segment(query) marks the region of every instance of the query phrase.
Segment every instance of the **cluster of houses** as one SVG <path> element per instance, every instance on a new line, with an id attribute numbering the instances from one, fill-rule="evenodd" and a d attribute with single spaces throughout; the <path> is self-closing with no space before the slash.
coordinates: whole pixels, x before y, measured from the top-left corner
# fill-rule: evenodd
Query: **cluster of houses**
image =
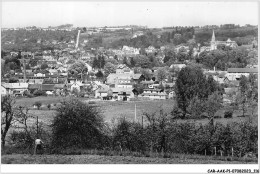
<path id="1" fill-rule="evenodd" d="M 154 84 L 155 82 L 151 80 L 152 81 L 146 81 L 146 80 L 143 74 L 135 74 L 133 70 L 124 65 L 119 65 L 116 70 L 116 73 L 112 73 L 108 75 L 107 79 L 106 84 L 100 85 L 100 87 L 96 90 L 95 94 L 95 98 L 118 100 L 128 101 L 137 97 L 141 98 L 152 99 L 166 99 L 168 94 L 162 90 L 158 89 L 159 84 Z M 146 88 L 144 89 L 142 94 L 139 94 L 137 90 L 134 87 L 135 84 L 141 84 L 145 86 Z"/>
<path id="2" fill-rule="evenodd" d="M 24 95 L 26 90 L 32 94 L 36 91 L 41 91 L 49 95 L 58 95 L 62 96 L 72 94 L 75 90 L 84 94 L 87 88 L 91 88 L 91 96 L 94 98 L 104 100 L 115 100 L 128 101 L 136 99 L 136 98 L 146 100 L 163 100 L 176 97 L 174 89 L 175 82 L 169 83 L 166 78 L 159 84 L 155 77 L 153 80 L 147 80 L 143 74 L 139 73 L 134 73 L 134 71 L 125 65 L 122 64 L 118 65 L 115 73 L 110 73 L 106 79 L 105 83 L 97 80 L 93 80 L 86 82 L 80 81 L 75 78 L 69 78 L 68 76 L 64 76 L 52 74 L 47 75 L 42 73 L 38 73 L 31 76 L 27 76 L 28 80 L 24 83 L 23 76 L 19 75 L 19 82 L 13 83 L 1 82 L 1 94 L 4 95 L 9 94 L 16 95 Z M 224 88 L 225 92 L 223 96 L 225 102 L 231 102 L 230 95 L 236 93 L 239 88 L 239 80 L 242 75 L 247 76 L 258 73 L 258 68 L 230 68 L 226 71 L 204 70 L 204 74 L 207 76 L 211 75 L 219 84 L 227 84 L 228 88 Z M 185 67 L 185 64 L 174 64 L 170 67 L 181 69 Z M 143 91 L 139 92 L 135 85 L 143 85 Z M 164 85 L 163 89 L 158 86 Z M 155 68 L 153 72 L 157 72 Z M 84 96 L 89 96 L 89 93 Z"/>

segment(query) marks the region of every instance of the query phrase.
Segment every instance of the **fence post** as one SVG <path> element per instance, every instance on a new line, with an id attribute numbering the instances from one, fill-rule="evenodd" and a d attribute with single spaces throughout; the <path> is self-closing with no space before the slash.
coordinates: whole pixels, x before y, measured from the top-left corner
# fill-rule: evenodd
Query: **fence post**
<path id="1" fill-rule="evenodd" d="M 222 157 L 222 152 L 224 151 L 220 150 L 221 155 Z"/>
<path id="2" fill-rule="evenodd" d="M 232 158 L 233 156 L 233 146 L 231 150 L 232 150 Z"/>
<path id="3" fill-rule="evenodd" d="M 38 115 L 37 117 L 37 124 L 36 122 L 37 126 L 37 138 L 39 136 L 38 133 L 39 133 L 38 124 Z"/>
<path id="4" fill-rule="evenodd" d="M 215 150 L 215 157 L 216 155 L 216 147 L 214 148 Z"/>
<path id="5" fill-rule="evenodd" d="M 206 148 L 205 150 L 205 157 L 206 155 Z"/>

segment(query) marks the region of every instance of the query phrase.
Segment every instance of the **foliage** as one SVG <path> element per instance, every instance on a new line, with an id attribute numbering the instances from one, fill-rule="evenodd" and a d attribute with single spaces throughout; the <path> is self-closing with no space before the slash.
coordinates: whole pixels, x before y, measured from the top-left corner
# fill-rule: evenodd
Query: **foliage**
<path id="1" fill-rule="evenodd" d="M 167 75 L 167 70 L 166 72 L 165 68 L 159 68 L 156 72 L 157 76 L 157 80 L 160 82 L 161 82 L 166 79 Z"/>
<path id="2" fill-rule="evenodd" d="M 104 122 L 102 117 L 98 109 L 94 106 L 86 104 L 74 98 L 70 98 L 69 100 L 64 100 L 61 105 L 57 109 L 57 114 L 53 121 L 52 128 L 53 132 L 52 143 L 53 147 L 58 148 L 74 147 L 87 148 L 98 148 L 102 147 L 103 135 L 102 131 L 103 131 Z"/>
<path id="3" fill-rule="evenodd" d="M 140 55 L 136 57 L 136 65 L 137 67 L 146 68 L 150 68 L 151 67 L 151 63 L 148 57 L 143 55 Z"/>
<path id="4" fill-rule="evenodd" d="M 10 77 L 9 79 L 9 83 L 15 83 L 19 82 L 19 79 L 16 77 Z"/>
<path id="5" fill-rule="evenodd" d="M 46 92 L 39 90 L 35 90 L 33 93 L 34 96 L 45 96 L 46 94 Z"/>
<path id="6" fill-rule="evenodd" d="M 234 111 L 225 111 L 224 114 L 224 118 L 232 118 L 233 112 Z"/>
<path id="7" fill-rule="evenodd" d="M 83 79 L 84 74 L 88 72 L 88 69 L 86 65 L 83 61 L 78 61 L 76 62 L 70 66 L 68 72 L 69 70 L 69 74 L 75 77 L 77 77 L 79 74 L 82 81 Z"/>
<path id="8" fill-rule="evenodd" d="M 47 107 L 50 111 L 51 107 L 51 104 L 47 104 Z"/>
<path id="9" fill-rule="evenodd" d="M 43 104 L 39 101 L 37 101 L 33 104 L 37 107 L 38 111 L 42 105 Z"/>
<path id="10" fill-rule="evenodd" d="M 104 67 L 104 75 L 106 78 L 109 74 L 117 72 L 116 71 L 116 66 L 113 64 L 109 62 L 107 62 Z"/>
<path id="11" fill-rule="evenodd" d="M 48 68 L 48 64 L 46 63 L 41 64 L 41 68 L 40 66 L 41 70 L 44 70 Z"/>
<path id="12" fill-rule="evenodd" d="M 186 112 L 187 114 L 187 109 L 193 97 L 198 97 L 198 99 L 203 100 L 207 98 L 209 94 L 208 90 L 206 89 L 208 88 L 207 84 L 207 80 L 205 76 L 200 68 L 188 66 L 184 68 L 179 72 L 176 82 L 176 89 L 177 101 L 178 105 L 183 111 L 183 117 L 184 119 Z"/>
<path id="13" fill-rule="evenodd" d="M 38 122 L 35 118 L 35 117 L 28 113 L 29 109 L 25 107 L 20 106 L 17 112 L 15 119 L 19 126 L 16 126 L 17 129 L 11 133 L 10 138 L 10 143 L 15 147 L 21 149 L 25 149 L 32 150 L 34 146 L 34 140 L 37 138 L 41 138 L 46 145 L 48 144 L 49 138 L 49 134 L 44 128 L 45 125 L 41 122 Z M 28 122 L 33 122 L 32 124 Z"/>
<path id="14" fill-rule="evenodd" d="M 102 71 L 99 71 L 95 74 L 97 78 L 103 78 L 104 77 L 104 73 L 103 75 Z"/>
<path id="15" fill-rule="evenodd" d="M 222 107 L 222 101 L 223 101 L 219 94 L 217 93 L 219 92 L 214 92 L 214 93 L 208 96 L 208 99 L 205 104 L 205 110 L 208 114 L 208 117 L 210 121 L 210 125 L 211 125 L 213 129 L 214 127 L 214 116 L 217 111 Z"/>
<path id="16" fill-rule="evenodd" d="M 214 67 L 223 71 L 227 70 L 227 68 L 242 68 L 246 67 L 248 60 L 247 61 L 248 52 L 246 49 L 240 48 L 235 48 L 237 49 L 227 50 L 218 50 L 220 49 L 214 50 L 209 52 L 205 51 L 201 53 L 200 54 L 196 59 L 196 62 L 199 63 L 203 64 L 205 66 L 210 69 L 213 69 Z"/>
<path id="17" fill-rule="evenodd" d="M 3 148 L 5 146 L 6 136 L 9 130 L 12 125 L 13 120 L 15 116 L 15 110 L 14 106 L 15 102 L 15 99 L 9 95 L 6 95 L 1 97 L 1 144 Z"/>
<path id="18" fill-rule="evenodd" d="M 98 68 L 99 69 L 104 68 L 104 66 L 106 62 L 105 63 L 105 59 L 104 55 L 98 55 L 98 56 L 94 58 L 92 65 L 93 68 Z"/>

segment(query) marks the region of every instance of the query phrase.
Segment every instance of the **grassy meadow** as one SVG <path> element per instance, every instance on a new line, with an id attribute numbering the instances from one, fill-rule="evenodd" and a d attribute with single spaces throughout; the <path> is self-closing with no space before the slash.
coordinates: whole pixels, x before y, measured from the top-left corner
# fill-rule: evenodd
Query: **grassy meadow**
<path id="1" fill-rule="evenodd" d="M 136 106 L 136 117 L 138 122 L 142 122 L 142 116 L 144 112 L 148 113 L 152 113 L 156 112 L 158 115 L 161 108 L 163 107 L 164 113 L 170 113 L 173 108 L 174 104 L 176 104 L 174 100 L 167 99 L 169 100 L 158 100 L 136 101 L 129 101 L 125 102 L 121 101 L 96 101 L 95 105 L 99 107 L 103 116 L 104 116 L 105 121 L 109 123 L 114 120 L 118 118 L 124 117 L 129 120 L 135 120 L 135 104 Z M 38 116 L 39 120 L 47 124 L 49 124 L 55 115 L 55 106 L 52 106 L 50 110 L 47 108 L 47 104 L 56 104 L 65 98 L 59 97 L 49 97 L 41 96 L 43 97 L 25 98 L 17 98 L 16 105 L 20 106 L 18 105 L 29 107 L 30 110 L 29 113 L 34 116 Z M 239 117 L 239 115 L 242 115 L 241 111 L 235 111 L 232 118 L 224 118 L 224 109 L 217 111 L 217 115 L 223 117 L 215 119 L 215 121 L 225 124 L 232 122 L 238 122 L 245 121 L 249 119 L 248 117 Z M 202 124 L 208 123 L 208 119 L 206 118 L 204 119 L 194 119 L 178 120 L 178 122 L 194 121 L 195 123 Z M 38 110 L 37 108 L 33 108 L 33 104 L 37 101 L 39 101 L 42 103 L 42 107 Z M 257 125 L 257 112 L 256 110 L 255 115 L 252 119 Z M 87 102 L 90 101 L 80 97 L 80 100 Z M 144 117 L 144 122 L 146 121 Z"/>
<path id="2" fill-rule="evenodd" d="M 89 154 L 69 155 L 36 155 L 22 154 L 2 155 L 2 164 L 256 164 L 258 160 L 248 159 L 243 159 L 233 158 L 233 159 L 225 157 L 215 156 L 188 155 L 186 154 L 173 154 L 172 156 L 165 158 L 166 157 L 161 157 L 157 155 L 147 157 L 145 156 L 129 156 L 126 154 L 114 155 L 113 153 L 104 155 L 100 154 L 100 155 L 93 154 Z"/>

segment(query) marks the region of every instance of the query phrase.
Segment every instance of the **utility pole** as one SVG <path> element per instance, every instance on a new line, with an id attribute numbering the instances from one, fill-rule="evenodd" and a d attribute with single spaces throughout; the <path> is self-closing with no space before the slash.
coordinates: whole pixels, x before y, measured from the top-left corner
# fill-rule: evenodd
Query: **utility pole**
<path id="1" fill-rule="evenodd" d="M 24 56 L 23 54 L 23 72 L 24 78 L 23 76 L 24 80 L 24 83 L 26 83 L 26 69 Z"/>
<path id="2" fill-rule="evenodd" d="M 137 121 L 137 117 L 136 110 L 136 103 L 135 105 L 135 123 Z"/>
<path id="3" fill-rule="evenodd" d="M 38 115 L 37 118 L 36 124 L 37 128 L 37 138 L 38 136 L 38 129 L 39 131 L 38 126 Z"/>

